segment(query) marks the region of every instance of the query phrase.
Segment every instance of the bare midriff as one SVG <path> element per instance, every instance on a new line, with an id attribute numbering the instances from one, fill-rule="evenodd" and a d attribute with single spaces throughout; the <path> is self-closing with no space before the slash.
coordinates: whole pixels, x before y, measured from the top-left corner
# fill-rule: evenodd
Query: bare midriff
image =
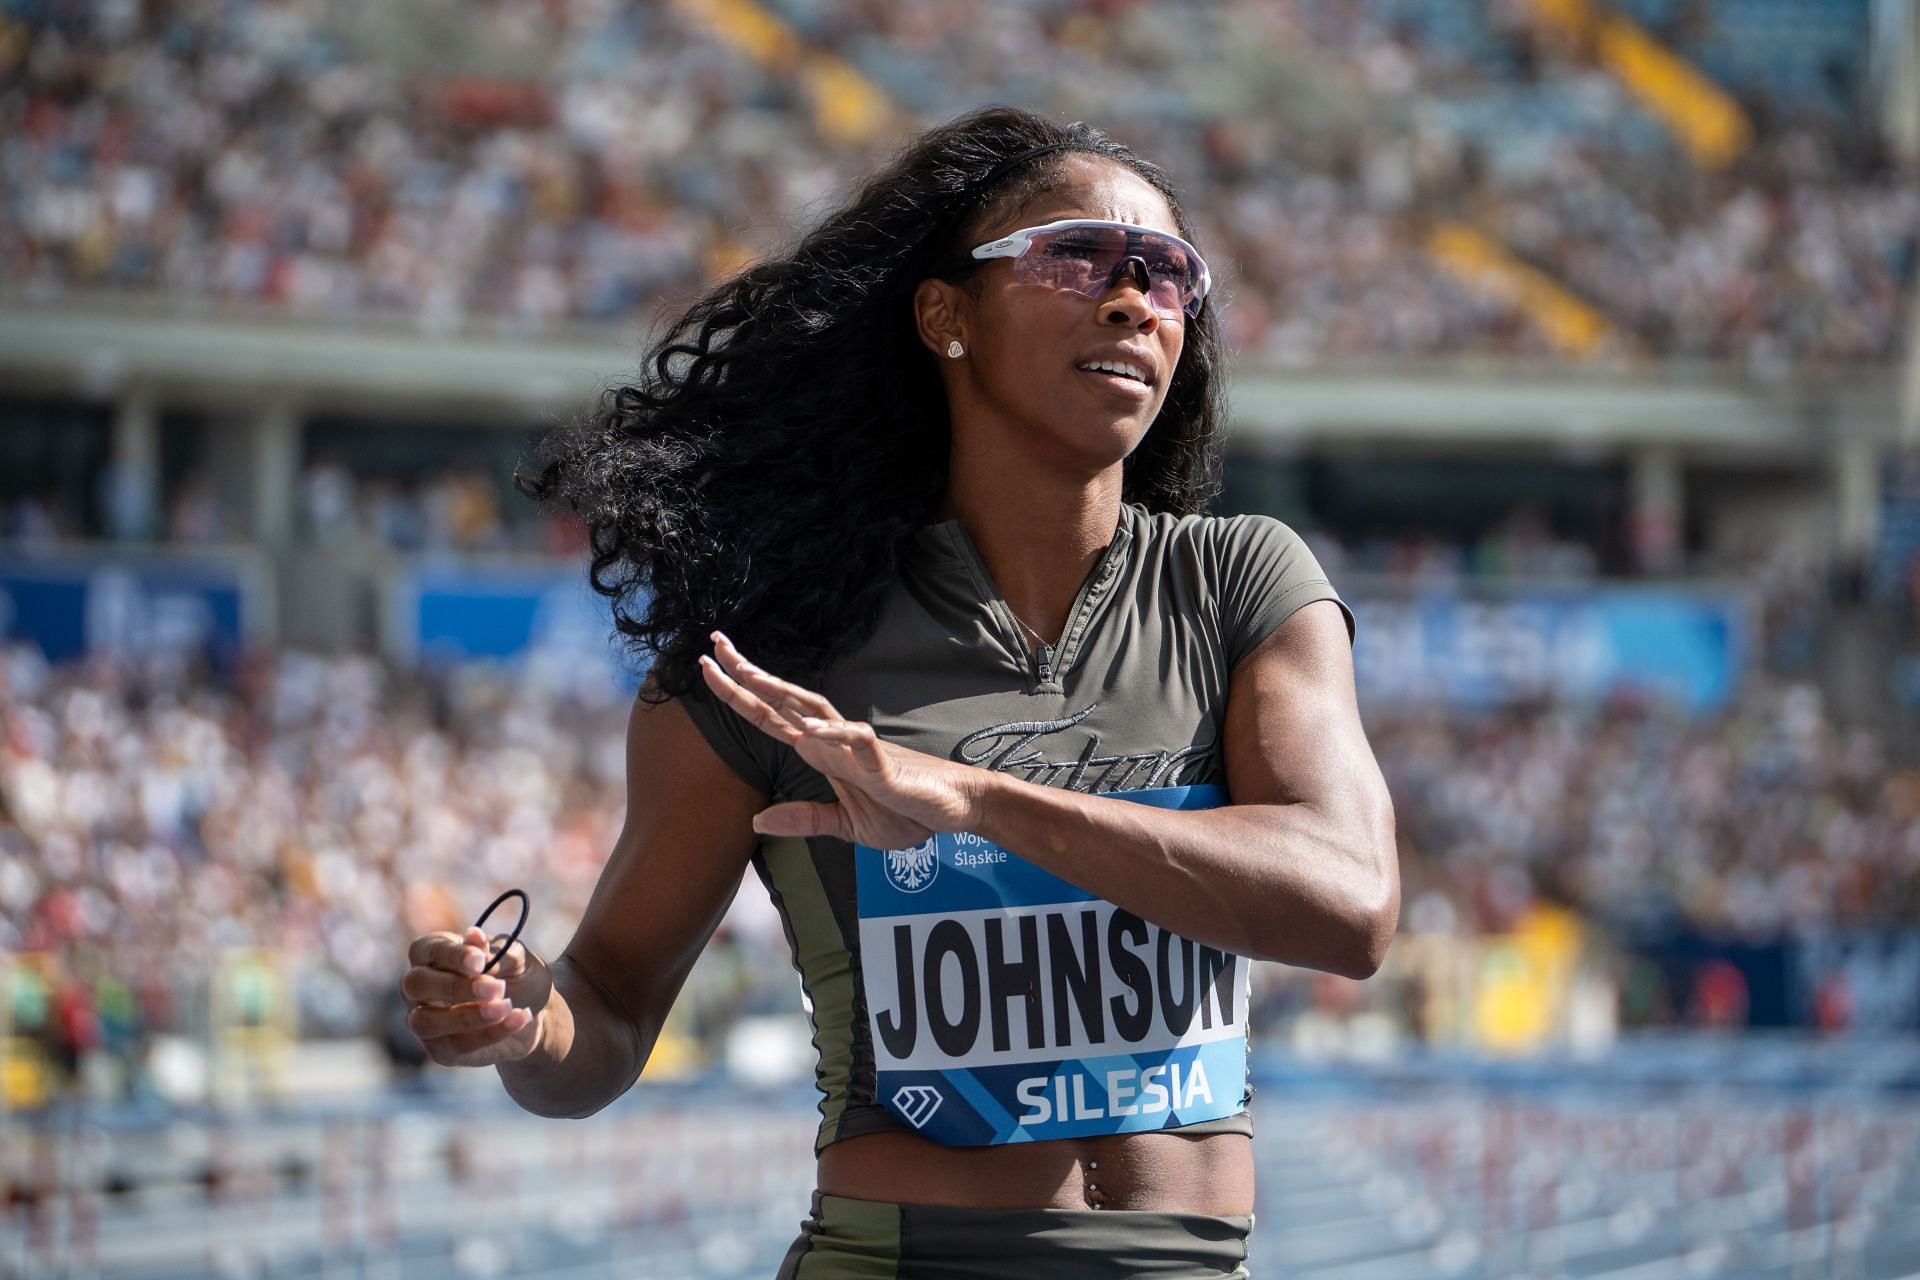
<path id="1" fill-rule="evenodd" d="M 1226 1216 L 1252 1213 L 1254 1177 L 1250 1138 L 1232 1133 L 1188 1137 L 1169 1131 L 979 1147 L 946 1147 L 909 1133 L 880 1133 L 845 1139 L 828 1146 L 818 1157 L 818 1187 L 823 1194 L 881 1202 L 1005 1209 L 1050 1208 L 1172 1211 Z"/>

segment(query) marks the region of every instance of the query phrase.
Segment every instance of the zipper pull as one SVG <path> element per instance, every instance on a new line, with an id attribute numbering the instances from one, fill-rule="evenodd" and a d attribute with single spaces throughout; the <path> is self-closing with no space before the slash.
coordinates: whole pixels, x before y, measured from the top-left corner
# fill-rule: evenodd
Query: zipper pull
<path id="1" fill-rule="evenodd" d="M 1052 679 L 1052 654 L 1050 648 L 1043 642 L 1038 647 L 1037 653 L 1038 675 L 1040 683 L 1049 683 Z"/>

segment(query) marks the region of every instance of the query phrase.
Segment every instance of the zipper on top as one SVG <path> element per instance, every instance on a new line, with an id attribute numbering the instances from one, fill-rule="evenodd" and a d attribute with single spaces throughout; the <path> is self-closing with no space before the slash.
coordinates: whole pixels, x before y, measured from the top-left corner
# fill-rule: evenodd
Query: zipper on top
<path id="1" fill-rule="evenodd" d="M 1011 639 L 1010 650 L 1027 658 L 1031 677 L 1037 686 L 1050 685 L 1063 676 L 1077 656 L 1089 612 L 1097 602 L 1096 590 L 1111 578 L 1125 549 L 1124 542 L 1131 537 L 1122 521 L 1108 547 L 1086 576 L 1072 605 L 1059 647 L 1041 642 L 1030 650 L 1026 637 L 993 581 L 977 548 L 962 524 L 957 527 L 960 546 L 1005 640 Z"/>

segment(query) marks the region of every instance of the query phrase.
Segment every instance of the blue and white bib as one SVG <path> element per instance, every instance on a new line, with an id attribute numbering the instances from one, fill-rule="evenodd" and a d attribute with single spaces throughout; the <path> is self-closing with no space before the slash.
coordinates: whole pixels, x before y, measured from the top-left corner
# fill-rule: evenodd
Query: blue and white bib
<path id="1" fill-rule="evenodd" d="M 1246 1080 L 1246 1017 L 1251 966 L 1239 956 L 1182 938 L 1053 875 L 988 840 L 964 832 L 937 835 L 907 850 L 856 847 L 860 947 L 878 1096 L 887 1108 L 922 1135 L 947 1145 L 981 1145 L 1168 1129 L 1233 1115 L 1242 1109 Z M 1228 802 L 1224 787 L 1210 784 L 1113 792 L 1104 797 L 1174 809 L 1212 809 Z"/>

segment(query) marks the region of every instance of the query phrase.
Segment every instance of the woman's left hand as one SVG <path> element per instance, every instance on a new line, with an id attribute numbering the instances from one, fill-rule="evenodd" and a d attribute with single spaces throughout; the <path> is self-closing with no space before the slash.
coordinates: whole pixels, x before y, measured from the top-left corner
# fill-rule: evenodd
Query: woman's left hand
<path id="1" fill-rule="evenodd" d="M 798 801 L 773 805 L 755 816 L 753 829 L 764 834 L 798 836 L 827 835 L 881 849 L 902 849 L 925 840 L 931 833 L 970 830 L 979 824 L 990 775 L 985 770 L 885 743 L 866 722 L 844 720 L 824 696 L 774 676 L 751 664 L 722 632 L 712 632 L 717 660 L 703 655 L 699 660 L 708 686 L 751 724 L 796 750 L 800 757 L 824 775 L 840 800 L 835 804 Z"/>

